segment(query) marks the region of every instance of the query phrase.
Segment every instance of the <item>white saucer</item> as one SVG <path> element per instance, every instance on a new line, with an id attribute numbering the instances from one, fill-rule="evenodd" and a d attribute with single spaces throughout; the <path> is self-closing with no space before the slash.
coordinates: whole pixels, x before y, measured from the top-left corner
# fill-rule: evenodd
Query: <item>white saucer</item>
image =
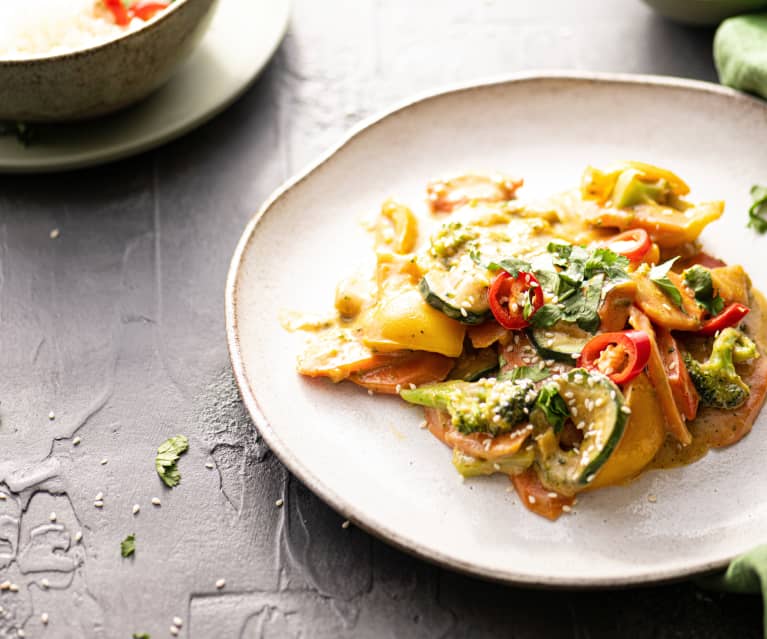
<path id="1" fill-rule="evenodd" d="M 248 0 L 221 0 L 211 25 L 194 53 L 167 85 L 141 103 L 122 112 L 98 120 L 76 124 L 43 126 L 32 144 L 24 146 L 13 136 L 0 136 L 0 173 L 26 173 L 67 170 L 109 162 L 150 149 L 183 134 L 214 116 L 236 99 L 251 83 L 273 55 L 285 33 L 290 12 L 290 0 L 270 0 L 263 2 Z"/>

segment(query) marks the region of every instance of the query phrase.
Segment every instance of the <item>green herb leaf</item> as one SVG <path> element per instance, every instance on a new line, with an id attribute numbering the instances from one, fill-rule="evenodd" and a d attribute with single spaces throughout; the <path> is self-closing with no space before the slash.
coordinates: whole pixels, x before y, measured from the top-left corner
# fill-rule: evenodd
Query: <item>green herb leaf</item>
<path id="1" fill-rule="evenodd" d="M 553 261 L 554 265 L 566 268 L 569 262 L 569 259 L 573 249 L 573 245 L 560 241 L 552 241 L 547 246 L 547 252 L 551 253 L 554 256 Z"/>
<path id="2" fill-rule="evenodd" d="M 535 382 L 541 381 L 551 376 L 551 372 L 548 368 L 543 368 L 524 366 L 519 366 L 514 368 L 510 371 L 499 375 L 497 379 L 504 381 L 506 380 L 515 381 L 523 379 L 528 379 Z"/>
<path id="3" fill-rule="evenodd" d="M 187 451 L 188 447 L 188 440 L 186 436 L 178 435 L 169 439 L 159 446 L 155 462 L 158 475 L 168 487 L 172 488 L 178 485 L 181 479 L 180 473 L 177 467 L 177 462 L 181 454 Z"/>
<path id="4" fill-rule="evenodd" d="M 536 400 L 536 407 L 542 411 L 549 424 L 553 427 L 555 434 L 559 434 L 570 415 L 569 410 L 565 401 L 560 394 L 557 387 L 552 384 L 542 387 Z"/>
<path id="5" fill-rule="evenodd" d="M 584 270 L 584 278 L 589 279 L 599 273 L 603 273 L 607 279 L 614 280 L 628 280 L 627 268 L 631 262 L 624 256 L 616 253 L 607 248 L 597 248 L 592 255 L 589 256 L 585 263 Z"/>
<path id="6" fill-rule="evenodd" d="M 558 274 L 555 271 L 535 269 L 533 273 L 538 281 L 542 289 L 552 295 L 558 294 L 560 285 L 560 279 Z"/>
<path id="7" fill-rule="evenodd" d="M 120 543 L 121 555 L 123 558 L 127 558 L 135 554 L 135 534 L 130 534 Z"/>
<path id="8" fill-rule="evenodd" d="M 562 313 L 562 319 L 571 323 L 575 323 L 583 330 L 593 333 L 598 330 L 600 323 L 598 310 L 601 299 L 601 293 L 605 278 L 604 274 L 600 273 L 586 282 L 580 291 L 580 295 L 573 295 L 567 298 L 561 303 Z"/>
<path id="9" fill-rule="evenodd" d="M 507 259 L 504 259 L 488 264 L 488 270 L 495 271 L 503 270 L 509 273 L 513 277 L 517 277 L 520 271 L 528 272 L 532 269 L 530 263 L 524 260 L 515 258 L 511 258 Z"/>
<path id="10" fill-rule="evenodd" d="M 667 275 L 676 260 L 679 259 L 679 255 L 669 260 L 650 269 L 649 275 L 649 279 L 665 293 L 674 303 L 677 307 L 684 311 L 683 301 L 681 293 L 671 281 Z"/>
<path id="11" fill-rule="evenodd" d="M 767 231 L 767 187 L 758 185 L 753 185 L 750 191 L 753 203 L 749 210 L 749 217 L 748 228 L 752 228 L 762 235 Z"/>
<path id="12" fill-rule="evenodd" d="M 149 634 L 147 633 L 133 633 L 132 638 L 133 639 L 151 639 Z"/>
<path id="13" fill-rule="evenodd" d="M 538 328 L 549 328 L 558 322 L 562 317 L 562 311 L 558 305 L 554 304 L 544 304 L 529 319 L 531 325 Z"/>
<path id="14" fill-rule="evenodd" d="M 695 265 L 684 271 L 683 277 L 687 286 L 692 290 L 699 305 L 706 310 L 712 315 L 717 315 L 724 309 L 724 299 L 716 294 L 713 288 L 713 283 L 710 270 L 700 265 Z"/>

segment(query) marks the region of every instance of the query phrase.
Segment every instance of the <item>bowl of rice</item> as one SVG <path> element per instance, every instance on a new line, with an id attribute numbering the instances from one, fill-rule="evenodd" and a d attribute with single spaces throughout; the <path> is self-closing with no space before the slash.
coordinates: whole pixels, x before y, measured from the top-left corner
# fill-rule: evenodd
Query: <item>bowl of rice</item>
<path id="1" fill-rule="evenodd" d="M 164 84 L 191 52 L 207 28 L 217 0 L 0 0 L 0 121 L 35 122 L 59 122 L 89 119 L 113 112 L 139 101 Z"/>

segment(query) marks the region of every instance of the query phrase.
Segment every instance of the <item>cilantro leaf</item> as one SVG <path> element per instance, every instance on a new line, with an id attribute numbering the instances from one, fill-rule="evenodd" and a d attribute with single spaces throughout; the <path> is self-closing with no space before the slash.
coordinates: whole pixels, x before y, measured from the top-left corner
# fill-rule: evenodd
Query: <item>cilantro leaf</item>
<path id="1" fill-rule="evenodd" d="M 561 303 L 562 311 L 562 319 L 571 323 L 576 323 L 582 330 L 592 333 L 599 329 L 600 321 L 598 311 L 605 275 L 600 273 L 585 283 L 581 290 L 579 295 L 570 296 Z"/>
<path id="2" fill-rule="evenodd" d="M 127 558 L 135 554 L 135 534 L 130 534 L 120 543 L 121 555 L 123 558 Z"/>
<path id="3" fill-rule="evenodd" d="M 558 305 L 549 303 L 543 305 L 530 317 L 529 321 L 532 326 L 539 328 L 549 328 L 558 322 L 562 317 L 562 311 Z"/>
<path id="4" fill-rule="evenodd" d="M 758 185 L 753 185 L 750 191 L 753 203 L 749 210 L 749 221 L 747 227 L 755 230 L 760 234 L 767 232 L 767 187 Z"/>
<path id="5" fill-rule="evenodd" d="M 513 277 L 517 277 L 520 271 L 528 272 L 532 269 L 530 263 L 524 260 L 516 258 L 510 258 L 508 259 L 504 259 L 489 264 L 487 269 L 494 271 L 503 270 L 509 273 Z"/>
<path id="6" fill-rule="evenodd" d="M 149 634 L 147 633 L 133 633 L 132 638 L 133 639 L 151 639 Z"/>
<path id="7" fill-rule="evenodd" d="M 665 293 L 674 303 L 677 307 L 684 311 L 684 308 L 681 293 L 668 277 L 668 273 L 676 260 L 679 259 L 679 255 L 669 260 L 650 269 L 649 275 L 649 279 Z"/>
<path id="8" fill-rule="evenodd" d="M 181 479 L 180 473 L 177 467 L 177 462 L 181 454 L 185 453 L 188 448 L 188 440 L 186 436 L 182 435 L 178 435 L 167 440 L 158 448 L 157 456 L 155 462 L 156 470 L 161 479 L 168 487 L 172 488 L 178 485 Z"/>
<path id="9" fill-rule="evenodd" d="M 573 249 L 573 245 L 560 241 L 552 241 L 547 246 L 547 251 L 553 255 L 553 261 L 554 265 L 566 268 L 569 262 L 569 259 Z"/>
<path id="10" fill-rule="evenodd" d="M 570 416 L 570 412 L 565 401 L 560 394 L 556 386 L 550 384 L 542 387 L 536 400 L 536 407 L 542 411 L 549 424 L 553 427 L 555 434 L 558 434 L 562 429 L 566 421 Z"/>
<path id="11" fill-rule="evenodd" d="M 558 294 L 560 286 L 560 279 L 558 274 L 554 271 L 548 270 L 536 269 L 533 273 L 538 281 L 543 290 L 551 294 Z"/>
<path id="12" fill-rule="evenodd" d="M 716 294 L 713 288 L 712 274 L 710 270 L 700 265 L 695 265 L 684 271 L 683 275 L 686 285 L 693 291 L 695 298 L 699 305 L 706 310 L 712 315 L 717 315 L 724 309 L 724 299 Z"/>
<path id="13" fill-rule="evenodd" d="M 498 380 L 505 380 L 516 381 L 522 379 L 528 379 L 534 382 L 541 381 L 551 376 L 551 372 L 547 368 L 543 368 L 524 366 L 518 366 L 507 372 L 499 375 Z"/>
<path id="14" fill-rule="evenodd" d="M 630 263 L 628 259 L 624 256 L 616 253 L 607 248 L 597 248 L 588 258 L 585 263 L 584 270 L 584 278 L 589 279 L 598 273 L 603 273 L 608 279 L 615 280 L 619 280 L 628 279 L 628 274 L 626 270 Z"/>

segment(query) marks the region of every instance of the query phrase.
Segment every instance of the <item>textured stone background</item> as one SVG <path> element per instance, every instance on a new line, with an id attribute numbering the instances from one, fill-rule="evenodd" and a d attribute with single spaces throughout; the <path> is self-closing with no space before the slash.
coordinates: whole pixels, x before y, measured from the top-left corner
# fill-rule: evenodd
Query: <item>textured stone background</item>
<path id="1" fill-rule="evenodd" d="M 357 120 L 415 92 L 510 71 L 553 68 L 659 73 L 714 80 L 709 31 L 683 29 L 660 20 L 635 0 L 462 1 L 456 0 L 298 0 L 288 36 L 270 66 L 243 99 L 211 123 L 164 148 L 118 164 L 81 172 L 41 177 L 0 177 L 0 489 L 9 496 L 0 502 L 0 580 L 17 584 L 19 592 L 0 590 L 0 637 L 14 637 L 22 626 L 27 637 L 126 638 L 136 631 L 167 638 L 174 615 L 183 618 L 183 637 L 490 637 L 591 639 L 621 637 L 760 637 L 760 606 L 757 598 L 712 596 L 689 584 L 603 593 L 529 591 L 484 583 L 419 562 L 352 528 L 343 530 L 340 518 L 291 477 L 258 438 L 241 406 L 228 362 L 223 329 L 223 285 L 230 256 L 245 222 L 272 189 L 335 141 Z M 192 445 L 180 465 L 184 482 L 172 492 L 162 486 L 153 469 L 154 450 L 167 436 L 187 433 Z M 131 531 L 136 533 L 136 558 L 121 560 L 118 542 Z M 104 493 L 104 508 L 93 507 L 97 492 Z"/>

